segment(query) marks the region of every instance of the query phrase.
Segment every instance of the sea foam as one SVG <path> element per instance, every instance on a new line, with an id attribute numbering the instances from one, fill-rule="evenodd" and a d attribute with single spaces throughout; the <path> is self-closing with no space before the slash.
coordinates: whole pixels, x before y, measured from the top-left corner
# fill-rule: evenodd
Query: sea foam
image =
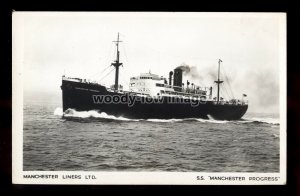
<path id="1" fill-rule="evenodd" d="M 77 111 L 73 109 L 67 109 L 64 113 L 62 108 L 59 107 L 54 110 L 54 115 L 59 116 L 67 117 L 84 118 L 92 118 L 109 119 L 113 120 L 130 121 L 142 121 L 153 122 L 166 123 L 170 123 L 188 121 L 194 121 L 204 123 L 232 123 L 230 122 L 237 123 L 265 123 L 269 124 L 276 125 L 276 126 L 280 124 L 280 120 L 275 118 L 265 118 L 249 117 L 243 118 L 240 120 L 231 121 L 223 120 L 214 120 L 212 116 L 208 115 L 209 119 L 196 118 L 174 119 L 131 119 L 123 117 L 117 117 L 113 115 L 108 115 L 107 113 L 94 110 L 86 111 Z"/>

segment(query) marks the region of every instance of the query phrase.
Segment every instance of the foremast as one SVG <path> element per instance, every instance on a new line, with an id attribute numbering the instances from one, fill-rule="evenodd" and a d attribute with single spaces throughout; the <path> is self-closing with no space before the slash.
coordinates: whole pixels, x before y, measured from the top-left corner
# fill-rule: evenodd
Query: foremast
<path id="1" fill-rule="evenodd" d="M 115 67 L 116 71 L 115 72 L 115 81 L 114 88 L 117 92 L 119 85 L 119 67 L 124 63 L 120 63 L 119 58 L 120 54 L 119 49 L 119 43 L 123 41 L 120 41 L 119 38 L 119 34 L 118 32 L 117 41 L 112 41 L 116 43 L 117 52 L 117 56 L 115 61 L 111 65 Z"/>

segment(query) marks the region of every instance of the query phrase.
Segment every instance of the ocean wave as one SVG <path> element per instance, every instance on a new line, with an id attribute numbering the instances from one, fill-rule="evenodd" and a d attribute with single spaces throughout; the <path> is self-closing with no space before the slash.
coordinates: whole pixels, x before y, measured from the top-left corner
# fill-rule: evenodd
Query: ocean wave
<path id="1" fill-rule="evenodd" d="M 226 123 L 230 121 L 211 120 L 198 118 L 186 118 L 184 119 L 148 119 L 145 121 L 152 122 L 164 122 L 168 123 L 177 122 L 181 122 L 192 121 L 206 123 Z"/>
<path id="2" fill-rule="evenodd" d="M 279 119 L 267 118 L 254 118 L 248 119 L 250 118 L 245 119 L 228 121 L 229 120 L 216 120 L 209 116 L 209 119 L 195 118 L 176 119 L 149 119 L 145 121 L 154 122 L 167 122 L 165 123 L 172 122 L 179 122 L 192 121 L 204 123 L 215 123 L 219 124 L 230 123 L 262 123 L 271 124 L 275 126 L 281 125 L 280 124 Z"/>
<path id="3" fill-rule="evenodd" d="M 95 110 L 85 111 L 77 111 L 73 109 L 67 109 L 64 113 L 62 108 L 56 108 L 54 112 L 54 115 L 59 116 L 61 116 L 69 118 L 84 118 L 82 119 L 91 118 L 108 119 L 112 120 L 131 121 L 139 121 L 156 122 L 169 123 L 176 122 L 191 121 L 209 123 L 225 123 L 229 121 L 221 121 L 210 119 L 209 120 L 199 118 L 195 118 L 175 119 L 131 119 L 122 117 L 118 117 L 111 115 L 109 115 L 104 112 L 99 112 Z"/>
<path id="4" fill-rule="evenodd" d="M 56 108 L 54 112 L 54 115 L 58 116 L 79 118 L 84 118 L 82 119 L 91 118 L 107 119 L 111 120 L 130 121 L 145 121 L 150 122 L 169 123 L 191 121 L 192 121 L 204 123 L 264 123 L 271 124 L 275 126 L 281 125 L 280 124 L 280 120 L 275 118 L 262 118 L 252 117 L 254 118 L 249 117 L 243 118 L 240 120 L 229 121 L 225 120 L 216 120 L 209 116 L 208 115 L 209 119 L 195 118 L 173 119 L 133 119 L 122 117 L 117 117 L 113 115 L 109 115 L 104 112 L 99 112 L 95 110 L 85 111 L 77 111 L 73 109 L 67 109 L 64 113 L 62 108 Z"/>
<path id="5" fill-rule="evenodd" d="M 62 109 L 63 108 L 56 108 L 54 112 L 54 116 L 55 115 L 72 118 L 96 118 L 107 119 L 125 121 L 137 121 L 139 120 L 125 118 L 123 117 L 118 117 L 111 115 L 109 115 L 104 112 L 99 112 L 95 110 L 85 111 L 77 111 L 73 109 L 67 109 L 64 113 Z"/>
<path id="6" fill-rule="evenodd" d="M 209 120 L 205 119 L 199 119 L 201 118 L 195 120 L 198 120 L 196 121 L 207 123 L 226 123 L 231 122 L 226 120 L 221 120 L 207 119 Z"/>
<path id="7" fill-rule="evenodd" d="M 249 118 L 244 118 L 241 120 L 237 122 L 244 123 L 263 123 L 275 125 L 280 125 L 280 119 L 274 118 L 261 118 L 253 117 L 251 118 L 247 117 Z"/>
<path id="8" fill-rule="evenodd" d="M 276 134 L 271 135 L 276 139 L 280 138 L 279 137 L 279 136 L 280 135 Z"/>
<path id="9" fill-rule="evenodd" d="M 181 122 L 185 120 L 186 119 L 148 119 L 145 121 L 154 122 Z"/>
<path id="10" fill-rule="evenodd" d="M 54 115 L 59 116 L 63 116 L 63 109 L 61 108 L 56 108 L 54 112 Z"/>

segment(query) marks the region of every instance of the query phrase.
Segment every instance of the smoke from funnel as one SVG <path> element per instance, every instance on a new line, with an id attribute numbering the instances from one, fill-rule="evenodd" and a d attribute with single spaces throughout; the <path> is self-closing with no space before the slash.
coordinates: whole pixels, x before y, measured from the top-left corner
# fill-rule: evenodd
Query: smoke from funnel
<path id="1" fill-rule="evenodd" d="M 177 69 L 181 69 L 183 72 L 188 73 L 191 71 L 190 66 L 186 64 L 183 63 L 183 64 L 175 68 Z"/>
<path id="2" fill-rule="evenodd" d="M 225 67 L 221 67 L 220 79 L 224 81 L 221 88 L 223 91 L 223 96 L 228 98 L 231 94 L 231 89 L 235 99 L 236 98 L 241 98 L 242 93 L 248 94 L 247 100 L 249 100 L 251 104 L 251 110 L 257 112 L 265 112 L 266 110 L 270 112 L 278 113 L 279 109 L 279 81 L 280 81 L 278 72 L 275 72 L 273 68 L 266 69 L 255 70 L 251 67 L 243 67 L 239 70 Z M 184 81 L 188 80 L 200 86 L 213 87 L 213 95 L 215 92 L 215 87 L 214 81 L 217 80 L 218 68 L 216 63 L 208 63 L 198 64 L 197 67 L 193 66 L 184 63 L 176 68 L 183 70 Z M 225 87 L 228 92 L 228 96 L 226 96 Z"/>
<path id="3" fill-rule="evenodd" d="M 192 78 L 190 79 L 199 79 L 201 77 L 198 71 L 196 66 L 191 66 L 184 63 L 182 64 L 175 69 L 181 69 L 183 72 L 184 76 L 188 76 Z"/>

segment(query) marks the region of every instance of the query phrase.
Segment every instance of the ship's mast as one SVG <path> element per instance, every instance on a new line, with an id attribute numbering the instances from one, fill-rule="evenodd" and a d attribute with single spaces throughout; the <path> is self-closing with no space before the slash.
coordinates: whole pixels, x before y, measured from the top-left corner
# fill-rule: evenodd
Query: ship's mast
<path id="1" fill-rule="evenodd" d="M 120 55 L 119 48 L 119 42 L 123 42 L 119 40 L 119 32 L 118 34 L 117 41 L 112 41 L 115 42 L 116 42 L 117 52 L 117 56 L 115 62 L 111 64 L 111 65 L 115 67 L 116 71 L 115 72 L 115 84 L 114 86 L 115 90 L 118 90 L 118 86 L 119 72 L 119 66 L 120 66 L 123 64 L 119 62 L 119 53 Z"/>
<path id="2" fill-rule="evenodd" d="M 220 84 L 224 82 L 220 80 L 220 64 L 222 61 L 223 60 L 219 59 L 218 66 L 218 80 L 214 82 L 218 83 L 217 84 L 217 103 L 219 103 L 219 96 L 220 88 Z"/>

